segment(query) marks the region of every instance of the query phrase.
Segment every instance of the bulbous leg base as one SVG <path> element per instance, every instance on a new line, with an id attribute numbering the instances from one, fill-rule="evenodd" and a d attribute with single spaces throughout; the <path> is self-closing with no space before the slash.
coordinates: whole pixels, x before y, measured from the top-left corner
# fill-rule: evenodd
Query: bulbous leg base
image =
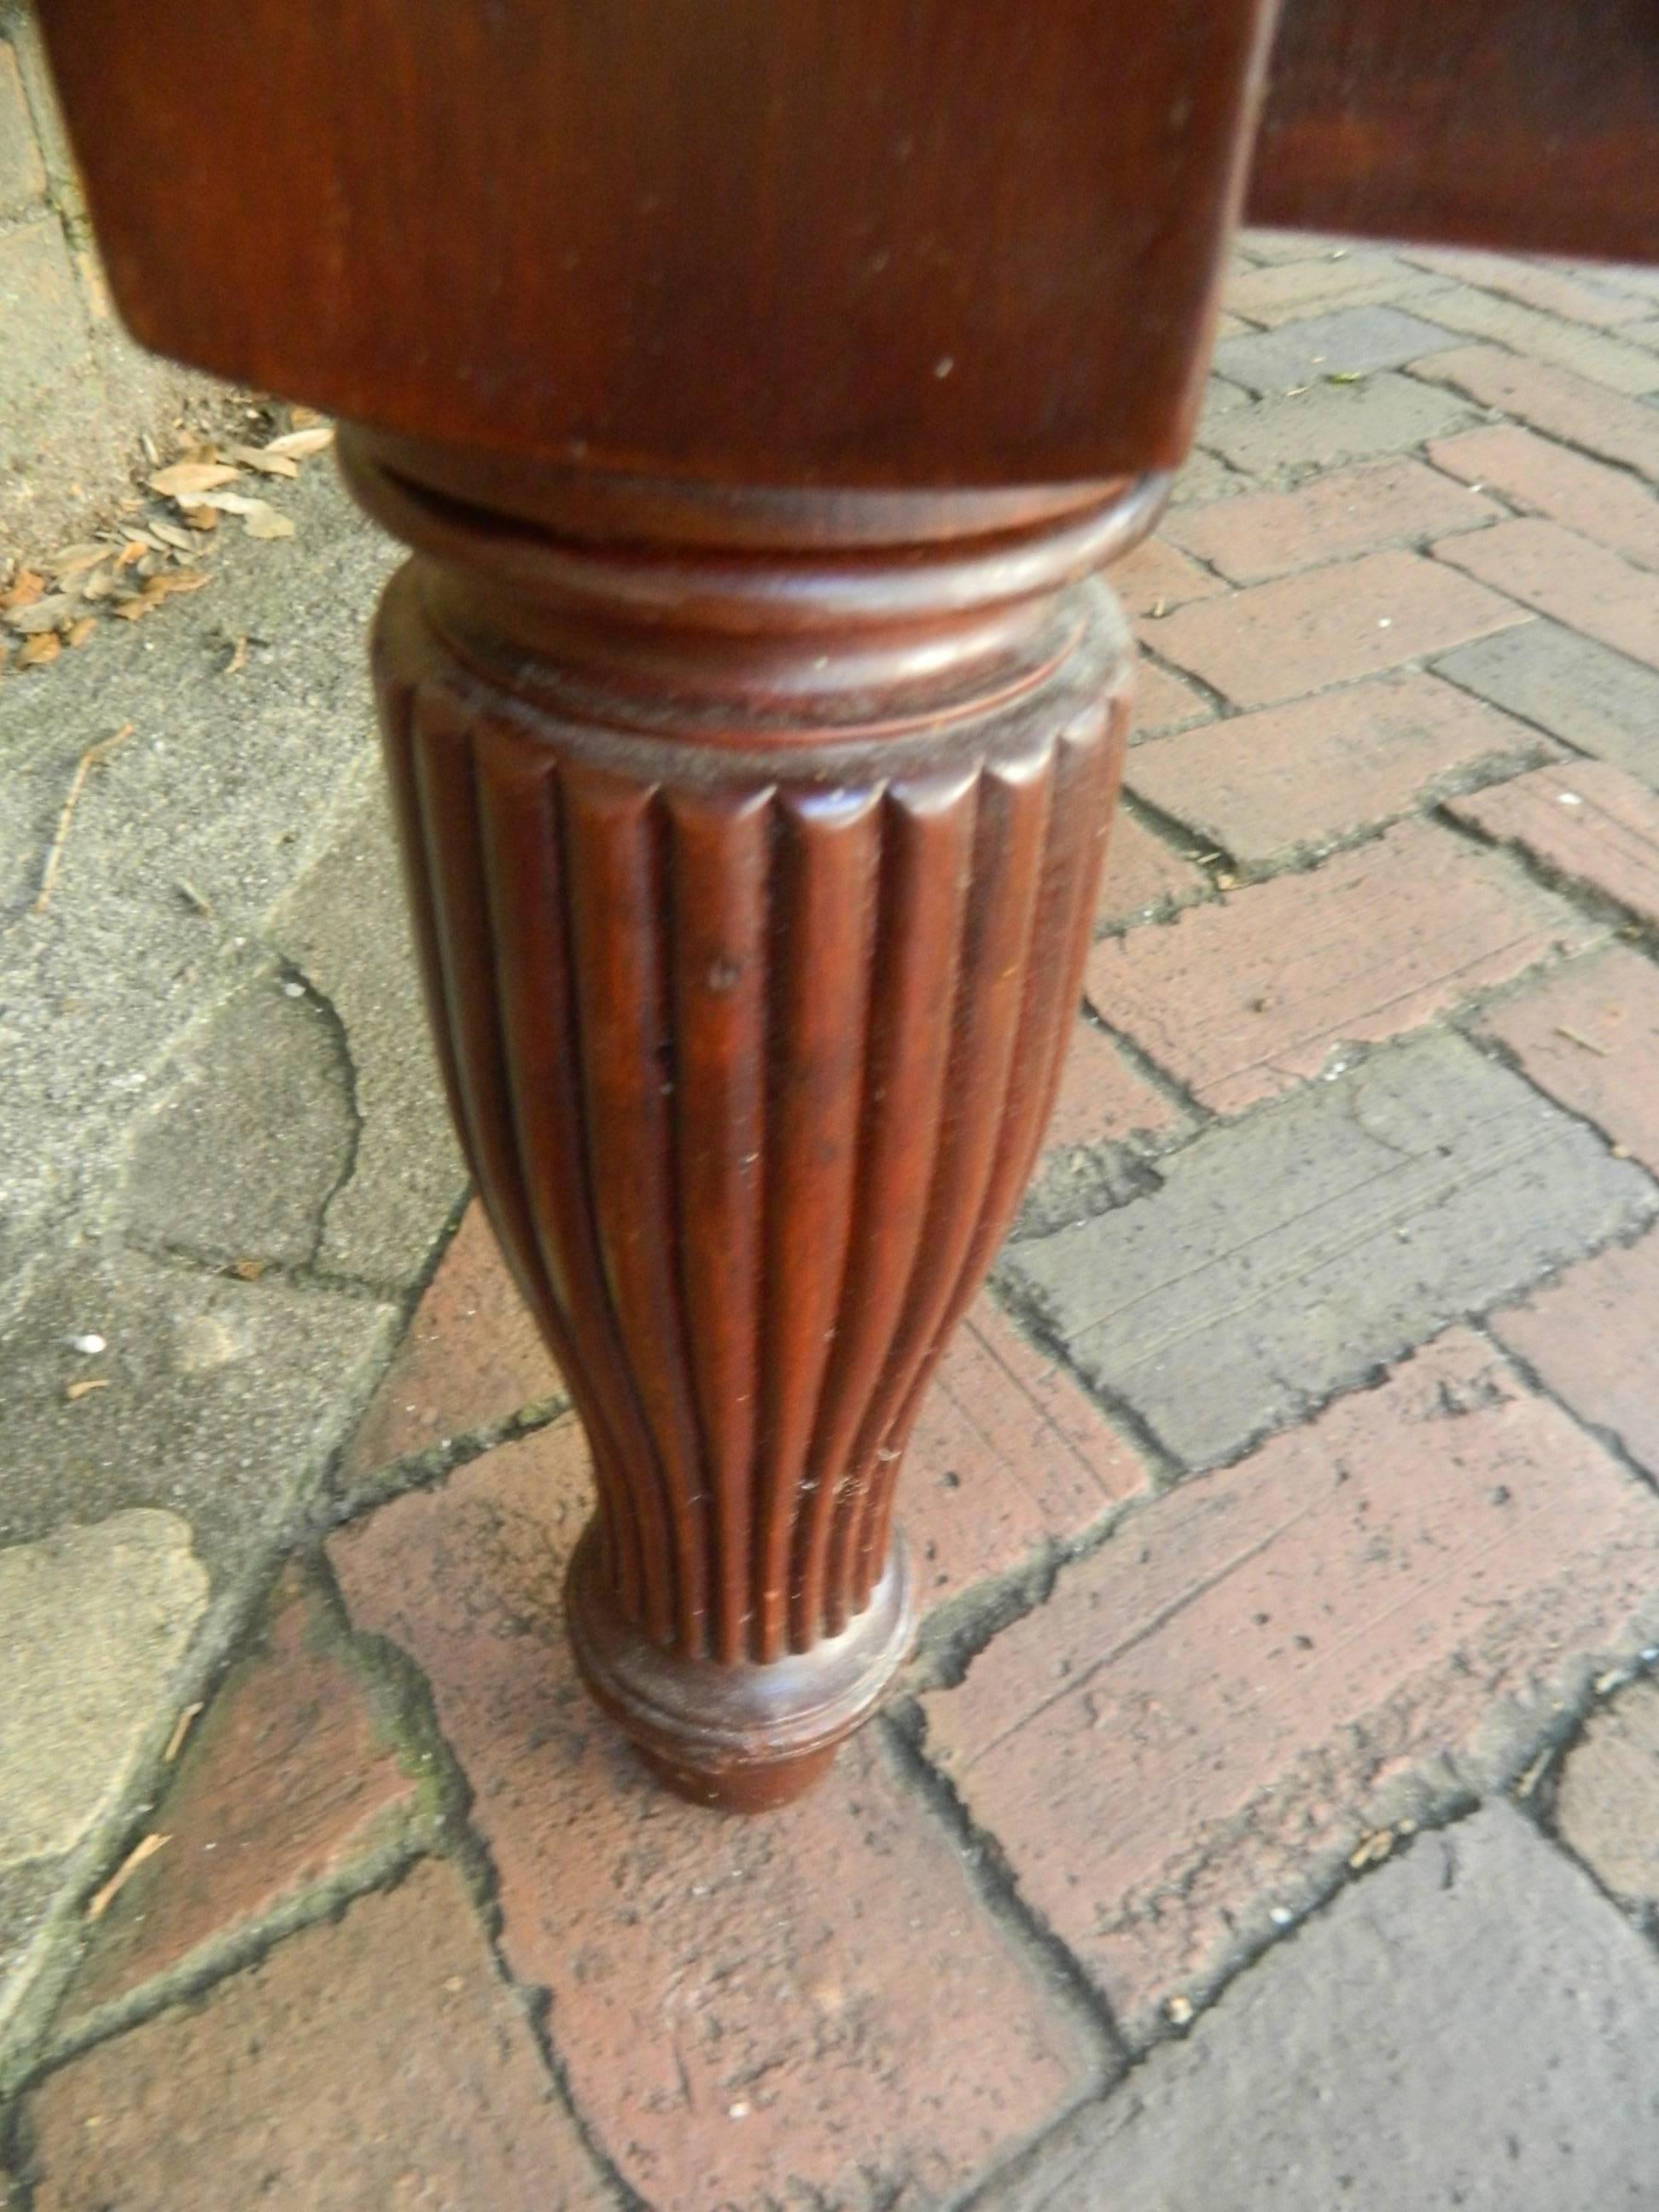
<path id="1" fill-rule="evenodd" d="M 591 1527 L 576 1548 L 567 1582 L 568 1614 L 574 1656 L 583 1680 L 596 1701 L 635 1744 L 653 1771 L 678 1794 L 701 1804 L 735 1812 L 771 1810 L 807 1790 L 828 1768 L 838 1747 L 871 1713 L 908 1653 L 917 1625 L 912 1581 L 904 1540 L 898 1536 L 868 1606 L 842 1633 L 774 1662 L 729 1664 L 680 1656 L 660 1648 L 619 1614 L 599 1575 L 596 1531 Z"/>

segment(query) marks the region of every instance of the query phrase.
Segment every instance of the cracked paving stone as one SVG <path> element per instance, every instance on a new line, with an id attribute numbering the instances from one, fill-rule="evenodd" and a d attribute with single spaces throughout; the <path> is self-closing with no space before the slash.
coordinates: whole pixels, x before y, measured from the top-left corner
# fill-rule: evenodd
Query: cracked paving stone
<path id="1" fill-rule="evenodd" d="M 182 1250 L 216 1264 L 245 1261 L 301 1267 L 317 1256 L 325 1206 L 349 1167 L 356 1136 L 349 1077 L 333 1022 L 296 983 L 271 975 L 258 978 L 234 995 L 181 1049 L 176 1081 L 158 1098 L 135 1133 L 125 1176 L 125 1209 L 129 1234 L 151 1249 Z"/>
<path id="2" fill-rule="evenodd" d="M 7 2009 L 3 1985 L 20 1966 L 54 1887 L 56 1869 L 40 1863 L 63 1859 L 116 1804 L 154 1733 L 157 1714 L 208 1601 L 208 1574 L 192 1549 L 190 1526 L 174 1513 L 137 1509 L 0 1552 L 0 1623 L 3 1624 L 6 1688 L 0 1700 L 0 2013 Z"/>
<path id="3" fill-rule="evenodd" d="M 1443 1034 L 1374 1057 L 1160 1161 L 1157 1194 L 1007 1251 L 1002 1275 L 1087 1382 L 1133 1406 L 1170 1450 L 1193 1468 L 1213 1464 L 1420 1343 L 1455 1317 L 1514 1297 L 1553 1269 L 1635 1231 L 1659 1206 L 1654 1183 L 1508 1070 L 1491 1064 L 1461 1039 Z"/>
<path id="4" fill-rule="evenodd" d="M 184 1514 L 218 1594 L 225 1595 L 293 1525 L 304 1500 L 316 1493 L 329 1455 L 349 1432 L 394 1341 L 398 1318 L 394 1308 L 347 1292 L 208 1274 L 113 1248 L 83 1248 L 57 1267 L 0 1336 L 0 1370 L 8 1379 L 6 1419 L 0 1443 L 0 1542 L 26 1541 L 48 1534 L 69 1516 L 90 1522 L 129 1507 L 153 1506 Z M 101 1338 L 102 1351 L 77 1351 L 75 1339 Z M 70 1399 L 69 1391 L 89 1382 L 105 1386 Z"/>
<path id="5" fill-rule="evenodd" d="M 1498 1806 L 1459 1826 L 1419 1838 L 1406 1856 L 1340 1893 L 1330 1908 L 1247 1972 L 1184 2041 L 1159 2049 L 1109 2100 L 1088 2108 L 1033 2154 L 1023 2170 L 975 2200 L 979 2212 L 1653 2212 L 1659 2166 L 1659 1976 L 1644 1943 L 1576 1869 L 1509 1808 Z"/>
<path id="6" fill-rule="evenodd" d="M 329 1272 L 400 1287 L 418 1277 L 466 1187 L 466 1170 L 453 1133 L 430 1041 L 384 785 L 377 765 L 316 867 L 298 884 L 270 927 L 271 939 L 328 1005 L 339 1025 L 355 1109 L 355 1145 L 345 1176 L 326 1200 L 317 1261 Z"/>
<path id="7" fill-rule="evenodd" d="M 55 2023 L 58 2030 L 204 1954 L 207 1947 L 245 1933 L 312 1893 L 335 1893 L 354 1876 L 359 1887 L 407 1831 L 419 1787 L 386 1741 L 370 1686 L 356 1670 L 319 1593 L 292 1567 L 281 1578 L 258 1634 L 190 1732 L 149 1823 L 168 1843 L 134 1872 L 89 1935 L 85 1958 Z"/>

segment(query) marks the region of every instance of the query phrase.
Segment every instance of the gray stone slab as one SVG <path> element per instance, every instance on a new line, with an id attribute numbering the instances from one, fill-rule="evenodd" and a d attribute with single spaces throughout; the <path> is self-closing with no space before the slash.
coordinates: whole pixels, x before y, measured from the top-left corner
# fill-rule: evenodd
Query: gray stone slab
<path id="1" fill-rule="evenodd" d="M 1012 1294 L 1029 1304 L 1085 1380 L 1127 1401 L 1187 1465 L 1210 1466 L 1369 1375 L 1457 1318 L 1514 1295 L 1549 1271 L 1653 1217 L 1659 1191 L 1637 1167 L 1611 1158 L 1598 1138 L 1458 1038 L 1445 1034 L 1382 1054 L 1243 1121 L 1214 1131 L 1158 1165 L 1164 1184 L 1155 1195 L 1007 1252 L 1003 1273 Z"/>
<path id="2" fill-rule="evenodd" d="M 153 1249 L 185 1252 L 216 1265 L 241 1261 L 304 1265 L 317 1258 L 325 1206 L 351 1164 L 356 1137 L 350 1073 L 337 1024 L 297 981 L 270 973 L 246 983 L 190 1038 L 174 1062 L 173 1077 L 137 1128 L 127 1170 L 125 1212 L 129 1234 Z"/>
<path id="3" fill-rule="evenodd" d="M 1592 1885 L 1506 1807 L 1418 1841 L 1408 1855 L 1342 1893 L 1327 1912 L 1267 1954 L 1182 2044 L 1164 2047 L 1106 2100 L 1071 2123 L 1017 2174 L 980 2196 L 975 2212 L 1652 2212 L 1659 2199 L 1659 1960 Z"/>
<path id="4" fill-rule="evenodd" d="M 316 1259 L 324 1269 L 402 1289 L 424 1271 L 437 1235 L 465 1192 L 467 1174 L 451 1127 L 429 1036 L 383 779 L 375 763 L 316 867 L 296 887 L 271 924 L 270 939 L 332 1011 L 346 1057 L 356 1125 L 349 1175 L 328 1199 Z"/>
<path id="5" fill-rule="evenodd" d="M 1659 1910 L 1659 1682 L 1650 1678 L 1638 1681 L 1592 1713 L 1559 1779 L 1554 1819 L 1559 1834 L 1608 1889 L 1650 1917 Z"/>
<path id="6" fill-rule="evenodd" d="M 1478 411 L 1444 387 L 1421 383 L 1386 370 L 1352 386 L 1322 383 L 1304 393 L 1264 401 L 1220 416 L 1206 432 L 1206 446 L 1237 469 L 1259 477 L 1306 472 L 1408 450 L 1431 437 L 1447 434 L 1482 420 Z"/>
<path id="7" fill-rule="evenodd" d="M 1260 396 L 1313 386 L 1334 375 L 1370 374 L 1458 344 L 1459 339 L 1433 324 L 1386 305 L 1361 305 L 1284 325 L 1273 331 L 1233 337 L 1218 346 L 1213 364 L 1218 373 Z"/>
<path id="8" fill-rule="evenodd" d="M 174 1513 L 132 1510 L 92 1526 L 71 1526 L 35 1543 L 0 1550 L 0 1620 L 6 1625 L 6 1694 L 0 1700 L 0 1867 L 66 1853 L 112 1808 L 155 1725 L 156 1707 L 208 1602 L 208 1573 L 192 1552 L 190 1526 Z"/>
<path id="9" fill-rule="evenodd" d="M 331 841 L 338 794 L 374 744 L 362 632 L 393 550 L 350 509 L 325 464 L 270 493 L 298 524 L 292 541 L 231 540 L 215 557 L 215 581 L 137 625 L 106 623 L 90 644 L 42 672 L 0 680 L 0 1310 L 19 1267 L 77 1212 L 84 1218 L 112 1186 L 125 1131 L 143 1109 L 179 1039 L 269 958 L 257 940 L 280 901 Z M 131 721 L 136 733 L 86 781 L 51 902 L 44 915 L 28 912 L 76 765 L 84 750 Z M 249 638 L 247 665 L 234 677 L 224 673 L 235 636 Z M 211 909 L 198 912 L 184 884 Z"/>
<path id="10" fill-rule="evenodd" d="M 182 1515 L 213 1580 L 215 1597 L 233 1597 L 241 1577 L 295 1522 L 305 1500 L 315 1492 L 329 1456 L 348 1433 L 394 1343 L 398 1318 L 395 1309 L 351 1291 L 295 1287 L 272 1277 L 250 1283 L 111 1248 L 82 1247 L 42 1270 L 34 1296 L 0 1333 L 0 1371 L 6 1378 L 5 1421 L 0 1430 L 0 1545 L 33 1541 L 69 1519 L 92 1523 L 125 1509 L 153 1506 Z M 108 1386 L 70 1400 L 68 1388 L 89 1380 Z M 104 1349 L 80 1352 L 73 1340 L 96 1337 Z"/>
<path id="11" fill-rule="evenodd" d="M 1523 718 L 1577 748 L 1613 763 L 1659 787 L 1659 674 L 1598 642 L 1540 617 L 1457 648 L 1434 662 L 1435 672 L 1496 706 Z"/>

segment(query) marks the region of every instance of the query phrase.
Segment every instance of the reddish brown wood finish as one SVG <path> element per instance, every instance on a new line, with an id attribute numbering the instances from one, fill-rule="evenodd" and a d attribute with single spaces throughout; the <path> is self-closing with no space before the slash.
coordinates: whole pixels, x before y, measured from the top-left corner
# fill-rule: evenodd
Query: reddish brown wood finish
<path id="1" fill-rule="evenodd" d="M 572 1573 L 572 1634 L 592 1691 L 678 1788 L 732 1806 L 775 1802 L 811 1778 L 899 1663 L 911 1624 L 903 1552 L 889 1539 L 894 1481 L 921 1393 L 1014 1206 L 1038 1140 L 1074 998 L 1126 715 L 1127 650 L 1096 568 L 1143 530 L 1191 431 L 1222 257 L 1252 141 L 1277 0 L 167 0 L 160 8 L 43 0 L 43 15 L 118 300 L 155 347 L 370 424 L 345 441 L 357 492 L 415 550 L 380 620 L 378 678 L 434 1024 L 456 1118 L 504 1247 L 571 1384 L 593 1445 L 600 1510 Z M 1652 0 L 1286 0 L 1250 204 L 1263 219 L 1589 252 L 1659 252 Z"/>
<path id="2" fill-rule="evenodd" d="M 1151 526 L 1161 479 L 1039 495 L 741 498 L 577 477 L 523 486 L 514 519 L 459 498 L 468 464 L 359 433 L 345 443 L 353 488 L 417 554 L 386 596 L 375 651 L 384 722 L 433 1014 L 458 1125 L 501 1240 L 572 1388 L 592 1443 L 600 1507 L 573 1570 L 570 1612 L 578 1657 L 593 1692 L 678 1788 L 729 1806 L 774 1803 L 808 1781 L 870 1706 L 905 1653 L 914 1620 L 902 1547 L 890 1540 L 894 1485 L 922 1390 L 1017 1206 L 1048 1115 L 1074 1010 L 1127 720 L 1129 663 L 1123 623 L 1093 570 Z"/>

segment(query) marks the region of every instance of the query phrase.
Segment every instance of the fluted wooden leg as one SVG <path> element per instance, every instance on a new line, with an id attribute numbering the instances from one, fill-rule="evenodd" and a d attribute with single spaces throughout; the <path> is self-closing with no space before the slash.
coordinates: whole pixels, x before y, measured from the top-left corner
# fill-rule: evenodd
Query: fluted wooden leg
<path id="1" fill-rule="evenodd" d="M 1019 1200 L 1048 1112 L 1071 1024 L 1123 743 L 1131 665 L 1121 616 L 1094 571 L 1149 525 L 1162 486 L 1151 481 L 1033 494 L 738 495 L 581 476 L 512 476 L 499 465 L 360 434 L 345 441 L 357 495 L 416 551 L 386 594 L 375 643 L 380 697 L 431 1012 L 456 1121 L 496 1232 L 568 1382 L 592 1443 L 599 1504 L 570 1572 L 569 1625 L 592 1694 L 677 1789 L 744 1809 L 780 1802 L 809 1782 L 875 1703 L 907 1650 L 915 1616 L 903 1544 L 890 1534 L 894 1486 L 921 1395 Z"/>

